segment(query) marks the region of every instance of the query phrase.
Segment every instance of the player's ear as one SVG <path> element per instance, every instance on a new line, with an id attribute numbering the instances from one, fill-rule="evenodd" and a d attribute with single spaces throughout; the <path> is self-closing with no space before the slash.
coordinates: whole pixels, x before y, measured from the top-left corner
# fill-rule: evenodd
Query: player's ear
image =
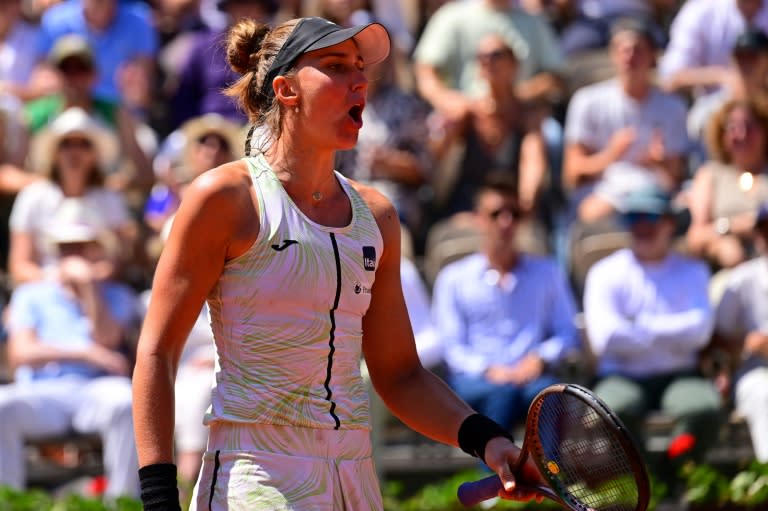
<path id="1" fill-rule="evenodd" d="M 273 87 L 275 91 L 275 96 L 279 102 L 288 107 L 293 108 L 298 104 L 299 100 L 297 91 L 295 85 L 292 80 L 284 76 L 280 75 L 275 78 L 273 82 Z"/>

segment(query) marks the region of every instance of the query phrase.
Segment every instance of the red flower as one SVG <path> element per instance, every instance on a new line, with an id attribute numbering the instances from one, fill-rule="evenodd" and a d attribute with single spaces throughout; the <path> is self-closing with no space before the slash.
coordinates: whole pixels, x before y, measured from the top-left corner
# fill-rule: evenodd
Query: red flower
<path id="1" fill-rule="evenodd" d="M 673 459 L 681 456 L 689 452 L 696 444 L 696 438 L 690 433 L 682 433 L 674 438 L 670 443 L 667 450 L 668 457 Z"/>
<path id="2" fill-rule="evenodd" d="M 107 485 L 107 479 L 104 475 L 100 475 L 92 478 L 88 486 L 88 493 L 93 496 L 99 496 L 103 495 L 106 489 Z"/>

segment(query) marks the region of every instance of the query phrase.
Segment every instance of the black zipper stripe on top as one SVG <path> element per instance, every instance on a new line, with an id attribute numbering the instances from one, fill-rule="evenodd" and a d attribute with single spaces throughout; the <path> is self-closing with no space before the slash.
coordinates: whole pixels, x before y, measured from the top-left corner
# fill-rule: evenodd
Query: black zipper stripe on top
<path id="1" fill-rule="evenodd" d="M 220 452 L 218 449 L 215 453 L 213 473 L 210 487 L 209 500 L 208 504 L 209 508 L 209 511 L 212 511 L 212 505 L 216 486 L 217 478 L 220 467 Z"/>
<path id="2" fill-rule="evenodd" d="M 330 385 L 332 375 L 333 357 L 335 350 L 334 342 L 336 325 L 335 318 L 335 312 L 338 308 L 341 290 L 341 267 L 339 251 L 334 232 L 330 234 L 333 249 L 336 268 L 336 291 L 333 306 L 329 312 L 331 327 L 329 334 L 329 348 L 326 379 L 324 385 L 327 392 L 326 398 L 330 403 L 330 410 L 329 412 L 335 423 L 334 429 L 340 429 L 340 418 L 335 414 L 336 404 L 332 399 L 332 392 Z"/>

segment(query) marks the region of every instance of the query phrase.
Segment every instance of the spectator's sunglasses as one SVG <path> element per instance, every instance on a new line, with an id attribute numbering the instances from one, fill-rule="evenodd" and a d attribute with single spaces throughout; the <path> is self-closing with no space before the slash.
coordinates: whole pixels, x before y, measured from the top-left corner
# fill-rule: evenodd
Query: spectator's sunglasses
<path id="1" fill-rule="evenodd" d="M 476 59 L 482 64 L 488 64 L 497 62 L 505 58 L 509 58 L 515 56 L 510 49 L 506 48 L 499 48 L 494 50 L 486 52 L 478 52 L 476 55 Z"/>
<path id="2" fill-rule="evenodd" d="M 522 212 L 519 208 L 511 206 L 506 206 L 491 211 L 487 213 L 488 216 L 491 220 L 496 221 L 505 213 L 509 215 L 513 220 L 519 220 L 522 216 Z"/>
<path id="3" fill-rule="evenodd" d="M 624 215 L 624 222 L 630 227 L 641 223 L 656 224 L 660 222 L 664 216 L 664 215 L 653 213 L 635 212 L 633 213 L 628 213 Z"/>

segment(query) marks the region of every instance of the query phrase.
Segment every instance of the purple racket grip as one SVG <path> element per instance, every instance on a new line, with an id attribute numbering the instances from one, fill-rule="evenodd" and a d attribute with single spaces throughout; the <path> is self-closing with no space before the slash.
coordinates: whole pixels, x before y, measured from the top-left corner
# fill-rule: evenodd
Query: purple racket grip
<path id="1" fill-rule="evenodd" d="M 471 507 L 476 505 L 483 501 L 496 497 L 502 488 L 502 483 L 500 479 L 497 475 L 493 475 L 480 480 L 464 483 L 458 488 L 457 495 L 459 500 L 465 507 Z"/>

